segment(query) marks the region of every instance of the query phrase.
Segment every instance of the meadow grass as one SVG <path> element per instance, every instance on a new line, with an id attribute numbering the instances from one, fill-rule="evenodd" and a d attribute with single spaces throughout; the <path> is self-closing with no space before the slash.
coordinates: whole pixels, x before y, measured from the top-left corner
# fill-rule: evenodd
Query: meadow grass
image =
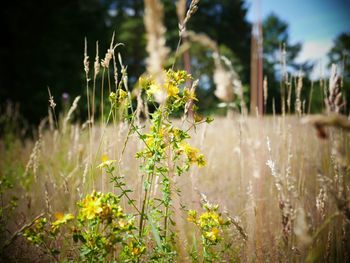
<path id="1" fill-rule="evenodd" d="M 337 203 L 348 195 L 348 167 L 339 161 L 349 163 L 349 135 L 342 131 L 332 128 L 328 131 L 333 138 L 320 139 L 312 125 L 302 124 L 298 116 L 253 118 L 239 115 L 233 118 L 217 118 L 212 124 L 206 124 L 192 132 L 191 144 L 201 149 L 207 160 L 207 166 L 203 168 L 192 167 L 185 176 L 174 179 L 182 194 L 174 200 L 176 227 L 176 232 L 181 241 L 181 261 L 191 261 L 188 249 L 193 243 L 193 237 L 198 234 L 187 220 L 186 212 L 180 209 L 180 203 L 191 209 L 201 210 L 201 199 L 205 196 L 209 202 L 218 204 L 236 224 L 229 233 L 231 245 L 232 258 L 240 262 L 253 261 L 278 261 L 301 262 L 306 260 L 340 262 L 347 258 L 348 232 L 348 220 Z M 76 203 L 92 191 L 116 192 L 108 175 L 96 167 L 102 154 L 108 154 L 111 159 L 119 160 L 119 167 L 128 187 L 136 190 L 130 195 L 136 200 L 140 200 L 142 178 L 139 168 L 140 162 L 133 157 L 142 145 L 135 135 L 131 136 L 123 156 L 120 155 L 128 132 L 126 124 L 122 122 L 115 126 L 106 128 L 102 141 L 105 147 L 98 151 L 102 130 L 97 127 L 92 130 L 96 138 L 90 146 L 88 142 L 88 131 L 77 124 L 70 124 L 64 134 L 57 131 L 43 130 L 39 149 L 36 153 L 35 161 L 36 171 L 25 172 L 25 168 L 36 143 L 32 141 L 20 142 L 18 137 L 6 148 L 2 139 L 2 148 L 1 172 L 14 184 L 14 190 L 5 191 L 2 196 L 4 204 L 12 196 L 16 196 L 18 206 L 6 221 L 6 228 L 13 233 L 36 216 L 44 212 L 53 217 L 56 212 L 76 212 Z M 22 237 L 15 242 L 9 245 L 5 251 L 12 251 L 12 255 L 6 254 L 11 258 L 29 259 L 33 252 L 21 253 L 13 252 L 10 247 L 16 247 L 20 251 L 24 247 Z M 128 211 L 128 206 L 124 199 L 123 207 Z M 5 231 L 6 241 L 11 235 Z M 87 163 L 90 155 L 94 161 Z"/>

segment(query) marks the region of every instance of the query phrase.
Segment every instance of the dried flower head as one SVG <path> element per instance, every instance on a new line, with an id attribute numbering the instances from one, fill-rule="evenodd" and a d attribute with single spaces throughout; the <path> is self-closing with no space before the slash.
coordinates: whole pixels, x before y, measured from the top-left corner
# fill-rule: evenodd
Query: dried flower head
<path id="1" fill-rule="evenodd" d="M 98 74 L 99 74 L 100 70 L 99 55 L 99 49 L 98 40 L 96 43 L 96 53 L 94 65 L 94 77 L 95 79 Z"/>
<path id="2" fill-rule="evenodd" d="M 166 43 L 165 34 L 166 30 L 163 24 L 163 6 L 159 0 L 145 0 L 145 10 L 144 21 L 146 29 L 147 35 L 147 45 L 146 49 L 148 53 L 148 57 L 146 60 L 146 64 L 147 70 L 150 74 L 156 78 L 158 83 L 162 83 L 163 73 L 163 68 L 170 49 L 166 48 Z"/>
<path id="3" fill-rule="evenodd" d="M 83 64 L 84 66 L 84 70 L 86 74 L 87 77 L 89 73 L 89 56 L 87 54 L 87 40 L 85 36 L 85 41 L 84 56 Z"/>
<path id="4" fill-rule="evenodd" d="M 232 82 L 233 82 L 232 76 L 231 76 L 230 72 L 226 71 L 222 66 L 218 66 L 215 68 L 214 75 L 214 82 L 216 85 L 216 89 L 214 94 L 221 100 L 225 102 L 229 102 L 233 100 L 233 95 L 234 95 Z"/>

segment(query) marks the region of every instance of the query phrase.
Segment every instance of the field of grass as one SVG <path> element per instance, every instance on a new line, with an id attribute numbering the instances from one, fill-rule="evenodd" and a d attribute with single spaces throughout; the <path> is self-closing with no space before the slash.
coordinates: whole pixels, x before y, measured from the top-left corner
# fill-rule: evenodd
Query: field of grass
<path id="1" fill-rule="evenodd" d="M 201 210 L 201 203 L 206 202 L 218 204 L 223 216 L 230 219 L 231 226 L 222 233 L 222 238 L 229 241 L 229 249 L 222 253 L 222 262 L 281 262 L 345 262 L 349 255 L 349 206 L 348 202 L 349 188 L 349 134 L 336 128 L 327 129 L 328 139 L 322 139 L 317 136 L 317 131 L 309 124 L 303 124 L 300 117 L 292 116 L 261 117 L 255 118 L 238 115 L 226 118 L 219 117 L 209 124 L 203 124 L 191 133 L 191 144 L 198 148 L 206 156 L 207 164 L 204 168 L 192 167 L 180 177 L 172 176 L 171 181 L 182 193 L 173 197 L 175 244 L 178 261 L 186 262 L 193 260 L 191 253 L 194 243 L 198 243 L 198 261 L 203 260 L 200 245 L 200 234 L 187 219 L 187 209 Z M 96 167 L 102 155 L 107 154 L 110 159 L 118 160 L 118 169 L 125 177 L 126 187 L 133 190 L 131 196 L 140 207 L 142 188 L 142 173 L 139 168 L 140 162 L 134 155 L 143 147 L 136 135 L 131 135 L 124 150 L 128 129 L 128 123 L 121 122 L 106 128 L 97 127 L 92 130 L 93 138 L 89 143 L 88 130 L 77 124 L 69 124 L 64 132 L 43 127 L 35 140 L 22 141 L 14 136 L 1 139 L 2 205 L 2 247 L 6 246 L 2 256 L 15 262 L 53 260 L 37 248 L 28 245 L 21 234 L 13 238 L 13 234 L 42 213 L 54 221 L 56 212 L 77 213 L 76 203 L 94 190 L 117 193 L 121 190 L 114 187 L 108 174 Z M 159 195 L 161 186 L 156 181 L 151 192 L 155 196 Z M 54 243 L 59 247 L 66 247 L 62 243 L 72 242 L 61 237 Z M 11 212 L 11 197 L 16 197 L 17 207 Z M 126 211 L 133 212 L 124 198 L 121 204 Z M 13 187 L 6 189 L 6 178 Z M 181 124 L 179 120 L 174 120 L 174 125 Z M 149 250 L 155 245 L 150 241 Z M 63 251 L 68 256 L 70 251 Z M 5 244 L 12 238 L 11 243 Z"/>

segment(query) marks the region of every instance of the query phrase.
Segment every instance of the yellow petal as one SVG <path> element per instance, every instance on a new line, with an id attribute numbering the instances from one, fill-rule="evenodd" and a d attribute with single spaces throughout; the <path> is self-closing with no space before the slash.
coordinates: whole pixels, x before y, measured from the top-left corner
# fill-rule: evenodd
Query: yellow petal
<path id="1" fill-rule="evenodd" d="M 107 154 L 103 154 L 101 157 L 101 161 L 104 162 L 105 162 L 109 159 Z"/>
<path id="2" fill-rule="evenodd" d="M 55 217 L 58 221 L 59 220 L 63 219 L 64 215 L 62 212 L 57 212 L 55 213 Z"/>

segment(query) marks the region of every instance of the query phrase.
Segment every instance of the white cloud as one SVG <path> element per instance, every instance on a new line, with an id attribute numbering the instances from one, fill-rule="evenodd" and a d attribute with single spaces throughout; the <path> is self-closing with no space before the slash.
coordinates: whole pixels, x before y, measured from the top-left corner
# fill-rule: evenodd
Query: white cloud
<path id="1" fill-rule="evenodd" d="M 303 62 L 307 60 L 318 60 L 322 59 L 322 60 L 327 58 L 327 54 L 328 52 L 331 48 L 333 44 L 331 40 L 325 40 L 321 41 L 304 41 L 302 49 L 297 59 L 298 62 Z"/>
<path id="2" fill-rule="evenodd" d="M 327 68 L 327 65 L 329 61 L 327 55 L 327 54 L 331 48 L 332 48 L 333 44 L 331 40 L 322 40 L 320 41 L 306 41 L 303 43 L 303 47 L 296 60 L 298 62 L 313 61 L 315 64 L 313 71 L 311 74 L 311 79 L 317 79 L 322 76 L 325 77 L 328 75 L 329 71 Z"/>

